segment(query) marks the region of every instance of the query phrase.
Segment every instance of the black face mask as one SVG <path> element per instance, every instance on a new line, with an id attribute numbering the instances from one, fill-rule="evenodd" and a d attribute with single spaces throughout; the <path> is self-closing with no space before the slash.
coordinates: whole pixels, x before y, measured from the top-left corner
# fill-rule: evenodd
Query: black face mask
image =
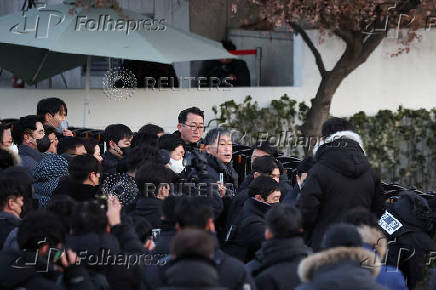
<path id="1" fill-rule="evenodd" d="M 39 139 L 36 139 L 37 147 L 38 151 L 41 152 L 46 152 L 49 148 L 51 144 L 51 142 L 48 136 L 47 135 L 43 135 L 45 136 Z"/>
<path id="2" fill-rule="evenodd" d="M 131 151 L 131 147 L 130 146 L 128 147 L 120 147 L 120 149 L 122 152 L 124 157 L 128 155 L 127 154 Z"/>

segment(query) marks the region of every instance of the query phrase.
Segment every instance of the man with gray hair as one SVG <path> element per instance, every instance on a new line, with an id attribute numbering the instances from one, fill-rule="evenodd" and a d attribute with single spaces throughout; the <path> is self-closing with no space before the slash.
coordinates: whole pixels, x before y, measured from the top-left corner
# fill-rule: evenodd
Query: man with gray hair
<path id="1" fill-rule="evenodd" d="M 223 242 L 226 231 L 226 222 L 227 210 L 230 206 L 233 195 L 238 185 L 238 175 L 232 166 L 232 145 L 231 135 L 229 131 L 223 128 L 214 128 L 209 131 L 204 139 L 206 155 L 204 157 L 204 170 L 196 172 L 198 182 L 199 190 L 202 195 L 206 195 L 213 200 L 215 205 L 222 205 L 219 211 L 216 210 L 220 207 L 214 207 L 215 213 L 216 226 L 219 240 Z"/>

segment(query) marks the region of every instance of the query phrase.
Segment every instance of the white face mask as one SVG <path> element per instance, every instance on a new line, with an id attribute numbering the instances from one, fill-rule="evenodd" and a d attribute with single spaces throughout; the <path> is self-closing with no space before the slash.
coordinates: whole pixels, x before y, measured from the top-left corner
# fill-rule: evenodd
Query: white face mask
<path id="1" fill-rule="evenodd" d="M 56 129 L 58 133 L 62 134 L 64 130 L 68 129 L 69 125 L 67 120 L 66 119 L 63 121 L 61 121 Z"/>
<path id="2" fill-rule="evenodd" d="M 18 150 L 17 144 L 16 146 L 14 143 L 12 144 L 7 148 L 12 152 L 18 154 L 19 151 Z"/>
<path id="3" fill-rule="evenodd" d="M 170 157 L 169 168 L 172 170 L 176 173 L 178 174 L 182 172 L 184 169 L 185 168 L 183 164 L 183 158 L 182 158 L 179 160 L 175 160 L 171 158 Z"/>

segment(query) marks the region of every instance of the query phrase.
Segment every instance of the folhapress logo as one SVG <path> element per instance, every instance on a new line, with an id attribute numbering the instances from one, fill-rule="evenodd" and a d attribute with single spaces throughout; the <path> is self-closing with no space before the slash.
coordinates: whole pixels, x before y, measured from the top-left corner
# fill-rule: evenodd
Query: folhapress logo
<path id="1" fill-rule="evenodd" d="M 131 32 L 140 31 L 165 31 L 166 29 L 165 19 L 143 18 L 145 19 L 132 19 L 114 18 L 109 15 L 99 15 L 98 19 L 92 18 L 86 15 L 79 15 L 76 20 L 75 31 L 105 31 L 103 32 L 113 31 L 124 32 L 128 36 Z"/>
<path id="2" fill-rule="evenodd" d="M 65 19 L 65 15 L 60 11 L 52 9 L 47 9 L 46 2 L 36 2 L 35 5 L 37 10 L 36 14 L 33 10 L 25 10 L 22 14 L 23 18 L 21 23 L 18 23 L 14 25 L 9 29 L 11 33 L 22 35 L 25 34 L 34 34 L 35 38 L 39 39 L 48 38 L 48 32 L 50 27 L 60 25 Z"/>

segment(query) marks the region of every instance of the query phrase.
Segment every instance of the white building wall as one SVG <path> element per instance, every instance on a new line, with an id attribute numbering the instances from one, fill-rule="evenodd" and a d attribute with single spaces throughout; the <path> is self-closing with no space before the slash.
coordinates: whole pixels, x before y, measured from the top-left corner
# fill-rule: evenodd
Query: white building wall
<path id="1" fill-rule="evenodd" d="M 368 61 L 351 74 L 340 86 L 332 102 L 331 113 L 337 116 L 349 116 L 362 110 L 369 114 L 373 114 L 381 109 L 396 110 L 399 105 L 412 109 L 424 108 L 428 109 L 436 107 L 436 28 L 432 31 L 422 32 L 424 40 L 420 43 L 413 45 L 409 55 L 391 58 L 390 54 L 396 50 L 396 40 L 386 39 L 369 58 Z M 320 79 L 313 57 L 303 42 L 297 41 L 294 43 L 301 43 L 301 73 L 299 77 L 302 86 L 296 87 L 235 88 L 230 90 L 204 90 L 186 89 L 175 91 L 157 91 L 137 89 L 134 96 L 126 102 L 109 101 L 101 90 L 91 90 L 90 99 L 90 109 L 87 127 L 104 128 L 107 124 L 119 122 L 127 124 L 135 130 L 144 124 L 151 122 L 161 125 L 168 131 L 175 129 L 178 112 L 183 109 L 194 105 L 206 110 L 206 122 L 215 116 L 210 108 L 227 100 L 241 101 L 249 94 L 263 106 L 286 93 L 292 98 L 309 103 L 311 98 L 315 95 Z M 56 96 L 65 100 L 68 107 L 68 116 L 71 126 L 82 126 L 84 90 L 9 89 L 0 89 L 0 118 L 18 117 L 23 115 L 35 113 L 37 100 L 45 96 Z M 332 67 L 344 49 L 344 45 L 337 39 L 328 39 L 319 47 L 328 70 Z M 317 43 L 317 31 L 310 31 L 311 36 Z"/>

